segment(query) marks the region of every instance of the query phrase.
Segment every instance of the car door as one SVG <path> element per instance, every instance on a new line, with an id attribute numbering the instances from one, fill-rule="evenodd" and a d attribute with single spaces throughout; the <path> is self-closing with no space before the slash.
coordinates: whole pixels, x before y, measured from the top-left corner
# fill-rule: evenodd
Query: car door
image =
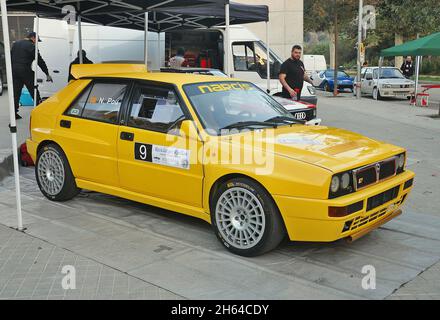
<path id="1" fill-rule="evenodd" d="M 58 122 L 59 129 L 54 131 L 57 136 L 57 141 L 62 142 L 62 147 L 67 156 L 75 177 L 80 179 L 110 186 L 118 186 L 119 182 L 118 178 L 117 161 L 118 124 L 122 105 L 126 100 L 130 82 L 123 80 L 96 80 L 90 82 L 78 97 L 69 107 L 64 114 L 59 117 Z"/>
<path id="2" fill-rule="evenodd" d="M 371 68 L 367 68 L 362 76 L 362 93 L 370 94 L 372 93 L 373 85 L 373 71 Z"/>
<path id="3" fill-rule="evenodd" d="M 200 139 L 181 135 L 178 129 L 182 120 L 192 118 L 174 87 L 170 85 L 156 84 L 139 82 L 135 85 L 126 118 L 126 124 L 119 129 L 118 141 L 119 172 L 121 187 L 127 190 L 166 201 L 170 201 L 194 207 L 202 208 L 203 165 L 197 159 L 203 146 Z"/>

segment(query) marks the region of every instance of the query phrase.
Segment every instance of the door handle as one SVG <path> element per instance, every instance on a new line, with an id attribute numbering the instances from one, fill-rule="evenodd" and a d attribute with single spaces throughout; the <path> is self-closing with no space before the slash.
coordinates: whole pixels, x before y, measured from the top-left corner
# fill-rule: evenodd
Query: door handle
<path id="1" fill-rule="evenodd" d="M 121 140 L 130 141 L 134 141 L 134 133 L 125 132 L 121 132 L 120 137 Z"/>
<path id="2" fill-rule="evenodd" d="M 61 120 L 60 123 L 60 127 L 66 128 L 70 129 L 71 127 L 71 121 L 67 120 Z"/>
<path id="3" fill-rule="evenodd" d="M 58 70 L 52 70 L 54 71 L 52 72 L 57 74 L 61 72 Z"/>

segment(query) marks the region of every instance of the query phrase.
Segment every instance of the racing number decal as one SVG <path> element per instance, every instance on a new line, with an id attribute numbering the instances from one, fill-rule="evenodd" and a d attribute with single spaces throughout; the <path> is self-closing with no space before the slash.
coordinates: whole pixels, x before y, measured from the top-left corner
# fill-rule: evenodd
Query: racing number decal
<path id="1" fill-rule="evenodd" d="M 135 143 L 135 149 L 134 151 L 135 159 L 141 161 L 148 162 L 160 165 L 189 170 L 190 168 L 190 151 L 188 150 L 181 149 L 170 147 L 139 143 Z"/>
<path id="2" fill-rule="evenodd" d="M 149 162 L 152 162 L 152 148 L 153 146 L 149 144 L 145 144 L 137 143 L 135 145 L 135 159 L 137 160 Z"/>

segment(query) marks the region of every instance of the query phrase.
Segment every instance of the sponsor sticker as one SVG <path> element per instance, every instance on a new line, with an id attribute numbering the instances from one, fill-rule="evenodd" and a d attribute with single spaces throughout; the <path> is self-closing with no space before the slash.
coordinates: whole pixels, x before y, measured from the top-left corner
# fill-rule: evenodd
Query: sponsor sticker
<path id="1" fill-rule="evenodd" d="M 160 165 L 182 169 L 189 170 L 190 168 L 190 151 L 188 150 L 171 147 L 138 143 L 135 143 L 135 159 Z"/>

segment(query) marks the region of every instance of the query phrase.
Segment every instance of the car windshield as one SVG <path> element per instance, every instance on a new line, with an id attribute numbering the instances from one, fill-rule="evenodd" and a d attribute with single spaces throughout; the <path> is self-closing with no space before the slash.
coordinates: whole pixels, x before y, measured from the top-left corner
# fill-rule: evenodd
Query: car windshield
<path id="1" fill-rule="evenodd" d="M 210 134 L 217 135 L 223 135 L 228 134 L 231 129 L 257 129 L 299 123 L 289 112 L 271 97 L 251 83 L 245 82 L 229 82 L 218 82 L 194 84 L 184 86 L 184 91 L 190 100 L 204 127 Z"/>
<path id="2" fill-rule="evenodd" d="M 334 71 L 332 70 L 327 70 L 325 74 L 327 78 L 333 78 L 334 76 Z M 349 77 L 348 74 L 342 71 L 338 71 L 338 78 L 343 77 Z"/>
<path id="3" fill-rule="evenodd" d="M 401 71 L 395 68 L 384 68 L 381 70 L 381 74 L 380 78 L 383 79 L 405 79 L 405 78 L 401 72 Z M 378 76 L 378 69 L 375 69 L 374 71 L 374 75 L 373 76 L 375 80 Z"/>

